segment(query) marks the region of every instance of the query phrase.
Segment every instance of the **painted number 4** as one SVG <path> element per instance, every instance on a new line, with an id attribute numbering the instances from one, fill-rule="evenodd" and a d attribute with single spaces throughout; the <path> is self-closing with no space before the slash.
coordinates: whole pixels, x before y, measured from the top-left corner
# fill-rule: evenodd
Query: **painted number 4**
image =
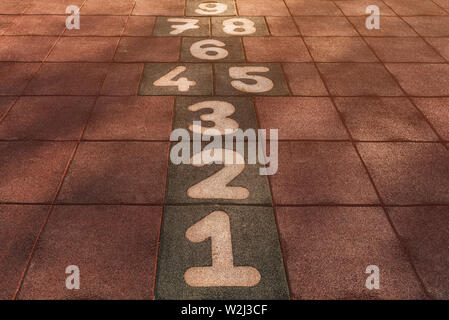
<path id="1" fill-rule="evenodd" d="M 261 281 L 261 276 L 258 270 L 249 266 L 242 266 L 238 267 L 234 266 L 233 259 L 231 233 L 229 216 L 223 211 L 215 211 L 210 214 L 189 228 L 186 233 L 187 239 L 192 242 L 202 242 L 211 237 L 212 255 L 212 266 L 202 267 L 193 267 L 188 269 L 184 275 L 185 280 L 188 285 L 196 287 L 236 286 L 250 287 L 256 285 Z"/>
<path id="2" fill-rule="evenodd" d="M 172 80 L 186 70 L 186 66 L 178 66 L 159 79 L 153 82 L 153 85 L 158 86 L 177 86 L 179 91 L 181 92 L 185 92 L 189 90 L 190 86 L 195 86 L 197 82 L 189 80 L 185 77 L 182 77 L 176 80 Z"/>

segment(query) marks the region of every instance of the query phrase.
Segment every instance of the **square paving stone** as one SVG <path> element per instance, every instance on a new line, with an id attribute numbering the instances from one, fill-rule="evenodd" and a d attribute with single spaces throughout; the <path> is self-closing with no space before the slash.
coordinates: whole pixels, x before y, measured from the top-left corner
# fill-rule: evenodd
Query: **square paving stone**
<path id="1" fill-rule="evenodd" d="M 134 5 L 134 1 L 132 0 L 88 0 L 85 4 L 81 9 L 81 15 L 122 15 L 126 16 L 130 14 L 132 9 Z"/>
<path id="2" fill-rule="evenodd" d="M 329 98 L 277 97 L 255 97 L 256 109 L 261 128 L 274 129 L 279 129 L 279 140 L 318 139 L 332 139 L 341 140 L 349 138 L 336 110 Z"/>
<path id="3" fill-rule="evenodd" d="M 421 113 L 417 110 L 409 100 L 405 98 L 385 98 L 336 98 L 335 102 L 346 124 L 354 139 L 359 140 L 369 140 L 373 141 L 392 140 L 412 140 L 416 141 L 423 140 L 439 140 Z"/>
<path id="4" fill-rule="evenodd" d="M 142 74 L 144 65 L 143 63 L 114 63 L 110 65 L 108 73 L 101 89 L 101 95 L 121 95 L 125 96 L 130 95 L 136 95 L 139 86 L 141 74 Z"/>
<path id="5" fill-rule="evenodd" d="M 438 53 L 442 56 L 449 62 L 449 37 L 444 37 L 446 38 L 426 38 L 426 41 L 431 44 L 433 48 L 437 50 Z"/>
<path id="6" fill-rule="evenodd" d="M 156 299 L 288 299 L 289 295 L 273 211 L 271 207 L 211 206 L 165 206 L 158 261 L 158 269 L 156 283 Z M 226 224 L 228 220 L 222 220 L 224 224 L 215 224 L 216 228 L 225 227 L 230 229 L 231 234 L 233 265 L 237 267 L 247 266 L 255 268 L 260 273 L 260 280 L 257 285 L 245 286 L 191 286 L 187 284 L 184 275 L 189 268 L 196 267 L 206 267 L 212 265 L 211 245 L 218 245 L 220 252 L 223 247 L 220 243 L 215 244 L 208 238 L 201 242 L 191 242 L 186 236 L 186 232 L 190 227 L 215 211 L 220 211 L 222 219 L 229 217 L 229 228 Z M 216 232 L 211 228 L 210 232 Z"/>
<path id="7" fill-rule="evenodd" d="M 260 16 L 290 16 L 289 12 L 286 7 L 284 1 L 274 0 L 239 0 L 235 2 L 237 3 L 238 11 L 240 15 L 251 15 L 249 14 Z"/>
<path id="8" fill-rule="evenodd" d="M 371 5 L 374 5 L 380 8 L 380 14 L 384 19 L 384 16 L 395 16 L 395 13 L 381 0 L 359 0 L 355 1 L 351 0 L 342 0 L 344 1 L 339 0 L 334 2 L 341 10 L 346 16 L 363 16 L 366 21 L 366 8 Z M 306 1 L 312 2 L 309 0 L 301 0 Z M 325 2 L 324 0 L 319 2 Z M 293 1 L 289 0 L 287 1 Z"/>
<path id="9" fill-rule="evenodd" d="M 21 93 L 29 81 L 38 69 L 40 65 L 39 63 L 30 63 L 0 62 L 0 74 L 2 75 L 0 78 L 0 95 L 17 95 Z"/>
<path id="10" fill-rule="evenodd" d="M 25 15 L 44 14 L 56 14 L 65 15 L 66 8 L 70 5 L 74 5 L 80 8 L 85 0 L 47 0 L 43 1 L 41 0 L 39 1 L 30 1 L 33 3 L 29 7 L 24 13 Z M 22 2 L 24 1 L 19 1 Z"/>
<path id="11" fill-rule="evenodd" d="M 381 25 L 380 29 L 370 29 L 372 30 L 366 28 L 366 17 L 348 17 L 348 18 L 362 36 L 369 37 L 395 37 L 393 36 L 402 37 L 418 37 L 418 35 L 402 18 L 398 17 L 393 17 L 383 16 L 381 19 Z"/>
<path id="12" fill-rule="evenodd" d="M 130 16 L 123 35 L 126 36 L 151 36 L 155 25 L 156 17 L 146 16 Z"/>
<path id="13" fill-rule="evenodd" d="M 309 54 L 306 46 L 301 38 L 297 37 L 244 37 L 243 41 L 248 62 L 311 62 L 312 60 Z"/>
<path id="14" fill-rule="evenodd" d="M 215 111 L 211 108 L 217 108 L 215 112 L 219 112 L 220 105 L 224 105 L 225 108 L 229 107 L 234 108 L 234 112 L 226 117 L 233 120 L 238 123 L 238 128 L 244 131 L 248 129 L 257 129 L 258 127 L 254 107 L 250 98 L 242 97 L 208 97 L 210 98 L 177 97 L 176 99 L 173 129 L 183 128 L 183 129 L 188 130 L 189 126 L 193 125 L 193 121 L 202 121 L 202 126 L 209 127 L 214 127 L 214 121 L 208 121 L 207 117 Z M 194 111 L 190 111 L 188 107 L 201 107 L 201 109 Z"/>
<path id="15" fill-rule="evenodd" d="M 311 63 L 283 63 L 283 68 L 289 87 L 293 95 L 304 96 L 328 96 L 328 92 L 325 86 L 315 65 Z"/>
<path id="16" fill-rule="evenodd" d="M 153 293 L 158 235 L 160 224 L 162 207 L 157 206 L 56 206 L 49 219 L 19 293 L 19 299 L 95 300 L 114 299 L 153 299 Z M 70 275 L 65 273 L 66 268 L 71 265 L 78 266 L 80 273 L 80 290 L 68 290 L 65 285 L 66 278 Z"/>
<path id="17" fill-rule="evenodd" d="M 0 202 L 29 203 L 50 203 L 53 199 L 65 168 L 75 145 L 73 142 L 20 142 L 17 141 L 13 142 L 0 142 Z"/>
<path id="18" fill-rule="evenodd" d="M 46 61 L 53 62 L 107 62 L 111 61 L 114 55 L 119 39 L 118 37 L 62 37 L 57 43 L 48 57 Z"/>
<path id="19" fill-rule="evenodd" d="M 342 300 L 359 299 L 424 299 L 425 295 L 401 245 L 381 208 L 357 207 L 284 207 L 276 209 L 276 216 L 279 228 L 279 232 L 291 293 L 293 299 L 338 299 Z M 369 275 L 364 272 L 369 265 L 375 265 L 379 267 L 380 277 L 380 290 L 368 290 L 365 285 L 366 280 Z"/>
<path id="20" fill-rule="evenodd" d="M 449 252 L 449 230 L 447 227 L 449 224 L 449 207 L 437 206 L 432 207 L 400 207 L 388 208 L 389 215 L 402 240 L 406 246 L 419 275 L 423 281 L 426 288 L 433 299 L 449 300 L 449 294 Z"/>
<path id="21" fill-rule="evenodd" d="M 294 16 L 342 16 L 343 14 L 339 9 L 332 1 L 298 0 L 284 0 L 290 10 L 291 14 Z"/>
<path id="22" fill-rule="evenodd" d="M 22 273 L 25 267 L 34 242 L 43 223 L 48 210 L 48 206 L 11 205 L 0 205 L 0 241 L 2 245 L 0 248 L 0 267 L 2 271 L 0 274 L 0 299 L 3 300 L 11 299 L 18 285 Z"/>
<path id="23" fill-rule="evenodd" d="M 236 164 L 230 164 L 226 167 L 222 164 L 212 163 L 200 165 L 194 165 L 190 163 L 176 163 L 176 161 L 180 161 L 180 157 L 187 157 L 185 161 L 189 161 L 194 155 L 199 156 L 200 150 L 205 151 L 209 143 L 203 141 L 201 144 L 198 140 L 191 142 L 182 141 L 178 142 L 172 142 L 168 167 L 167 186 L 165 200 L 165 204 L 250 204 L 271 205 L 271 196 L 267 176 L 260 175 L 259 170 L 262 166 L 257 158 L 257 148 L 254 146 L 256 142 L 253 139 L 250 146 L 248 142 L 237 141 L 233 143 L 233 146 L 226 146 L 220 137 L 213 146 L 217 148 L 236 150 L 236 142 L 242 145 L 241 149 L 237 149 L 238 153 L 242 155 L 245 163 L 244 167 Z M 253 163 L 249 163 L 248 152 L 254 157 Z M 223 184 L 234 189 L 223 188 Z M 221 192 L 227 192 L 227 195 L 219 194 Z M 212 180 L 205 180 L 212 176 Z M 215 190 L 211 189 L 216 186 Z M 206 153 L 202 153 L 203 157 Z"/>
<path id="24" fill-rule="evenodd" d="M 399 83 L 408 94 L 415 96 L 445 96 L 449 95 L 449 64 L 428 64 L 396 63 L 386 64 L 387 69 L 397 78 Z"/>
<path id="25" fill-rule="evenodd" d="M 413 100 L 417 106 L 424 114 L 442 138 L 449 142 L 449 98 L 414 98 Z"/>
<path id="26" fill-rule="evenodd" d="M 295 23 L 292 17 L 266 17 L 266 19 L 270 32 L 271 35 L 276 36 L 298 36 L 299 34 Z"/>
<path id="27" fill-rule="evenodd" d="M 284 205 L 313 204 L 377 204 L 379 201 L 365 169 L 352 145 L 345 142 L 311 142 L 290 141 L 279 143 L 279 168 L 276 174 L 269 177 L 272 189 L 274 203 Z"/>
<path id="28" fill-rule="evenodd" d="M 227 37 L 204 39 L 206 38 L 186 38 L 188 37 L 182 39 L 181 57 L 180 61 L 191 62 L 212 62 L 216 61 L 219 62 L 223 61 L 238 62 L 244 62 L 245 58 L 241 40 L 238 38 L 233 38 Z M 206 49 L 211 48 L 209 51 Z"/>
<path id="29" fill-rule="evenodd" d="M 171 63 L 165 64 L 147 63 L 145 65 L 139 91 L 139 95 L 213 95 L 213 81 L 212 66 L 209 64 L 194 64 L 190 63 L 180 64 Z M 159 82 L 159 86 L 154 84 L 155 82 L 170 73 L 172 74 L 171 81 L 177 81 L 181 85 L 173 84 L 171 85 L 167 78 L 167 86 Z"/>
<path id="30" fill-rule="evenodd" d="M 358 143 L 357 147 L 364 161 L 381 196 L 386 204 L 399 205 L 426 204 L 449 204 L 449 152 L 442 144 L 428 143 L 402 143 Z"/>
<path id="31" fill-rule="evenodd" d="M 237 16 L 234 0 L 189 0 L 186 4 L 186 16 Z"/>
<path id="32" fill-rule="evenodd" d="M 143 37 L 122 37 L 114 58 L 114 61 L 121 62 L 173 62 L 178 61 L 181 44 L 181 38 L 165 38 Z"/>
<path id="33" fill-rule="evenodd" d="M 26 139 L 61 140 L 69 139 L 74 140 L 79 138 L 88 119 L 89 112 L 94 104 L 94 97 L 72 97 L 41 96 L 39 97 L 21 97 L 10 111 L 7 116 L 0 124 L 0 139 Z"/>
<path id="34" fill-rule="evenodd" d="M 81 11 L 82 18 L 80 18 L 80 29 L 65 30 L 64 36 L 120 36 L 122 32 L 126 22 L 127 18 L 126 16 L 94 16 L 82 15 L 86 13 Z M 63 21 L 61 25 L 65 26 L 65 21 Z M 62 16 L 63 19 L 67 17 Z"/>
<path id="35" fill-rule="evenodd" d="M 229 64 L 222 63 L 224 64 L 214 64 L 215 84 L 215 94 L 220 95 L 281 95 L 289 96 L 289 90 L 280 64 L 275 63 Z M 231 78 L 230 74 L 233 70 L 236 78 Z M 234 85 L 241 88 L 241 90 L 234 87 Z"/>
<path id="36" fill-rule="evenodd" d="M 3 36 L 0 40 L 0 61 L 10 61 L 37 62 L 41 62 L 47 55 L 54 44 L 58 39 L 57 37 L 29 36 Z"/>
<path id="37" fill-rule="evenodd" d="M 446 37 L 449 36 L 449 16 L 421 16 L 417 17 L 405 17 L 404 19 L 419 35 L 424 36 Z"/>
<path id="38" fill-rule="evenodd" d="M 411 16 L 424 15 L 428 16 L 435 15 L 443 15 L 448 14 L 432 1 L 412 0 L 384 0 L 384 2 L 394 10 L 398 15 L 403 16 Z"/>
<path id="39" fill-rule="evenodd" d="M 161 204 L 165 187 L 165 175 L 168 147 L 168 143 L 154 142 L 82 142 L 79 147 L 71 164 L 58 198 L 58 203 L 76 203 L 85 204 L 90 203 L 127 204 L 131 203 L 144 204 Z"/>
<path id="40" fill-rule="evenodd" d="M 210 36 L 210 18 L 206 17 L 157 17 L 153 33 L 153 36 L 161 36 L 165 37 L 168 36 L 185 37 L 189 36 L 198 37 L 205 37 Z"/>
<path id="41" fill-rule="evenodd" d="M 175 15 L 180 16 L 184 15 L 185 4 L 186 0 L 163 0 L 165 1 L 157 0 L 136 0 L 135 7 L 131 15 L 139 15 L 160 16 L 164 16 Z"/>
<path id="42" fill-rule="evenodd" d="M 85 134 L 83 138 L 87 140 L 124 140 L 128 139 L 163 140 L 169 140 L 173 110 L 174 101 L 173 97 L 131 96 L 129 97 L 99 97 L 90 119 Z"/>
<path id="43" fill-rule="evenodd" d="M 0 119 L 1 119 L 3 115 L 7 112 L 16 99 L 16 97 L 1 97 L 0 95 Z"/>
<path id="44" fill-rule="evenodd" d="M 29 35 L 52 36 L 56 36 L 62 34 L 65 28 L 65 20 L 68 19 L 64 16 L 38 16 L 40 15 L 34 16 L 26 15 L 24 16 L 16 17 L 12 22 L 12 23 L 4 33 L 6 35 Z M 2 29 L 2 24 L 0 21 L 0 34 Z M 45 19 L 45 23 L 43 23 L 43 19 Z"/>
<path id="45" fill-rule="evenodd" d="M 323 17 L 296 17 L 294 18 L 298 26 L 300 33 L 304 36 L 357 36 L 358 34 L 349 21 L 345 17 L 331 16 L 325 16 Z"/>
<path id="46" fill-rule="evenodd" d="M 269 32 L 264 17 L 241 17 L 211 17 L 212 29 L 212 36 L 221 36 L 225 37 L 234 36 L 269 36 Z"/>

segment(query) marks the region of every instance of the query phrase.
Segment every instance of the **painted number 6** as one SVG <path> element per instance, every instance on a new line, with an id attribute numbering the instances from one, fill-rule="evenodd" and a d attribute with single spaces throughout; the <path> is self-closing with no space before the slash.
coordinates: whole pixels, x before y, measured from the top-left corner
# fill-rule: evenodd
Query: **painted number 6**
<path id="1" fill-rule="evenodd" d="M 217 40 L 211 39 L 206 39 L 193 43 L 190 49 L 190 53 L 195 57 L 199 59 L 210 60 L 217 60 L 222 59 L 228 56 L 228 50 L 219 47 L 223 47 L 226 45 L 222 42 Z M 216 47 L 203 47 L 206 45 L 212 45 Z"/>

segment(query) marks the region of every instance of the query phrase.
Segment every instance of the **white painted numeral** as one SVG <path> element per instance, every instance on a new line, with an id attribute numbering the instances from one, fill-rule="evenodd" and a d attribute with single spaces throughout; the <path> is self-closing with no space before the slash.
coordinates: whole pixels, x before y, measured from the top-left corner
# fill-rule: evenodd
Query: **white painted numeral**
<path id="1" fill-rule="evenodd" d="M 266 67 L 249 66 L 247 67 L 233 67 L 229 68 L 229 74 L 231 78 L 236 79 L 249 79 L 257 82 L 254 84 L 248 84 L 238 80 L 231 81 L 231 85 L 235 88 L 243 92 L 252 93 L 257 93 L 270 91 L 274 87 L 273 81 L 263 76 L 255 75 L 250 75 L 247 73 L 262 72 L 268 72 L 270 69 Z"/>
<path id="2" fill-rule="evenodd" d="M 196 81 L 191 81 L 184 77 L 182 77 L 177 80 L 173 80 L 174 78 L 183 72 L 187 70 L 185 66 L 178 66 L 159 79 L 153 82 L 153 85 L 158 86 L 177 86 L 179 91 L 184 92 L 188 91 L 190 87 L 196 85 Z"/>
<path id="3" fill-rule="evenodd" d="M 175 18 L 170 18 L 166 20 L 169 22 L 183 23 L 184 24 L 180 24 L 170 25 L 172 26 L 170 27 L 174 29 L 169 33 L 175 35 L 178 34 L 182 33 L 185 31 L 192 29 L 197 29 L 201 27 L 197 25 L 199 21 L 198 19 Z"/>
<path id="4" fill-rule="evenodd" d="M 244 18 L 232 18 L 224 21 L 223 22 L 223 28 L 224 32 L 225 32 L 232 35 L 246 35 L 254 33 L 256 31 L 255 24 L 254 22 L 248 19 Z"/>
<path id="5" fill-rule="evenodd" d="M 198 9 L 195 10 L 196 13 L 204 15 L 214 15 L 224 13 L 227 9 L 228 8 L 226 4 L 215 2 L 207 2 L 199 4 Z"/>
<path id="6" fill-rule="evenodd" d="M 243 187 L 226 186 L 244 170 L 245 164 L 243 156 L 235 151 L 227 149 L 214 148 L 201 151 L 201 152 L 194 155 L 191 159 L 191 164 L 197 167 L 201 167 L 208 164 L 215 163 L 223 163 L 225 167 L 220 170 L 209 177 L 192 186 L 187 190 L 187 194 L 190 198 L 201 199 L 246 199 L 249 197 L 249 193 L 248 189 Z"/>
<path id="7" fill-rule="evenodd" d="M 222 59 L 228 56 L 228 50 L 219 47 L 225 47 L 225 43 L 218 40 L 210 39 L 206 39 L 193 43 L 190 49 L 190 53 L 195 57 L 199 59 L 210 60 L 217 60 Z M 213 45 L 216 47 L 203 47 L 206 45 Z"/>
<path id="8" fill-rule="evenodd" d="M 204 218 L 189 228 L 186 232 L 187 239 L 192 242 L 202 242 L 211 237 L 212 261 L 212 266 L 204 267 L 192 267 L 187 270 L 184 275 L 185 280 L 188 285 L 196 287 L 231 286 L 238 286 L 249 287 L 257 285 L 260 282 L 261 276 L 258 270 L 249 266 L 243 266 L 235 267 L 233 261 L 232 242 L 229 216 L 223 211 L 214 211 Z"/>
<path id="9" fill-rule="evenodd" d="M 226 117 L 232 115 L 235 111 L 235 107 L 230 103 L 223 101 L 205 101 L 194 104 L 188 107 L 188 110 L 195 112 L 202 109 L 212 109 L 214 112 L 207 114 L 202 114 L 200 117 L 201 120 L 206 121 L 210 121 L 214 123 L 214 127 L 203 127 L 199 125 L 190 125 L 189 128 L 192 132 L 199 134 L 204 134 L 216 136 L 220 135 L 231 134 L 238 130 L 239 124 L 234 120 Z"/>

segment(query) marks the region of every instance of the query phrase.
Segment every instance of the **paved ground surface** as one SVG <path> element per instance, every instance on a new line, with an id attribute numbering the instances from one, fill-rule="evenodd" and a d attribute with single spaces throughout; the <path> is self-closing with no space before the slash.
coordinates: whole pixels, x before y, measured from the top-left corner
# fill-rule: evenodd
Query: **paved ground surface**
<path id="1" fill-rule="evenodd" d="M 449 28 L 449 0 L 217 0 L 228 7 L 221 13 L 212 17 L 197 12 L 200 0 L 0 0 L 0 244 L 0 299 L 40 299 L 267 298 L 280 299 L 406 299 L 449 299 Z M 247 165 L 230 185 L 248 189 L 247 199 L 213 199 L 188 197 L 187 190 L 222 168 L 218 165 L 198 167 L 168 163 L 170 130 L 187 126 L 209 110 L 190 112 L 186 108 L 196 103 L 210 100 L 228 102 L 237 109 L 232 117 L 243 128 L 279 128 L 279 171 L 269 178 L 258 175 L 258 165 Z M 184 279 L 186 269 L 211 265 L 211 244 L 217 261 L 248 267 L 238 286 L 193 286 L 199 278 Z M 230 68 L 246 66 L 266 67 L 263 76 L 271 80 L 274 88 L 257 93 L 246 93 L 231 86 Z M 229 55 L 218 61 L 204 60 L 190 53 L 194 43 L 211 37 L 222 42 Z M 185 90 L 152 83 L 180 65 L 184 71 L 178 75 L 197 83 Z M 66 267 L 73 264 L 80 268 L 81 290 L 69 290 L 65 287 Z M 367 30 L 365 8 L 375 4 L 381 9 L 380 30 Z M 81 29 L 65 29 L 67 5 L 81 7 Z M 365 285 L 367 265 L 377 265 L 380 270 L 380 290 L 368 290 Z M 185 16 L 198 20 L 195 28 L 173 35 L 173 19 Z M 224 29 L 224 21 L 240 16 L 250 21 L 249 29 Z M 258 284 L 249 286 L 249 274 L 260 277 Z M 232 254 L 225 250 L 230 246 L 221 235 L 231 235 Z"/>

